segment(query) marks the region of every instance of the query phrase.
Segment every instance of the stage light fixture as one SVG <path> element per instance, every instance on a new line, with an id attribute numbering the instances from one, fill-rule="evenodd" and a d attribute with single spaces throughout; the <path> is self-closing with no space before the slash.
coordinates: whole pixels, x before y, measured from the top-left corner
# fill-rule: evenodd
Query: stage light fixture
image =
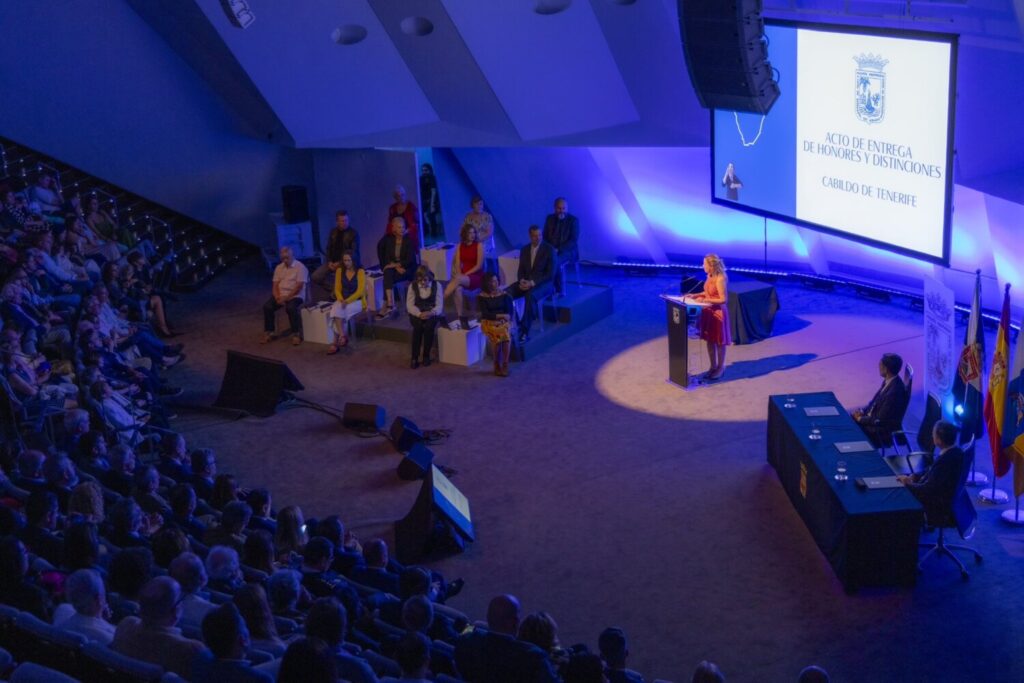
<path id="1" fill-rule="evenodd" d="M 964 412 L 964 406 L 961 404 L 957 404 L 954 409 L 954 413 L 958 418 L 963 416 Z"/>

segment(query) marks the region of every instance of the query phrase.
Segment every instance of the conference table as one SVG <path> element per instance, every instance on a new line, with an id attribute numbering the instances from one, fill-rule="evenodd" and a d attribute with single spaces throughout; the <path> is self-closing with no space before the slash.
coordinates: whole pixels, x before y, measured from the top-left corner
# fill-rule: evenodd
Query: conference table
<path id="1" fill-rule="evenodd" d="M 923 507 L 906 488 L 868 489 L 856 485 L 856 478 L 890 476 L 894 473 L 876 450 L 840 454 L 835 443 L 866 440 L 863 432 L 832 392 L 774 395 L 769 397 L 767 433 L 767 457 L 796 510 L 847 592 L 870 586 L 911 586 L 916 582 L 919 535 L 923 521 Z M 836 408 L 837 415 L 810 417 L 804 409 L 830 407 Z M 836 466 L 839 461 L 847 462 L 847 481 L 836 481 Z"/>

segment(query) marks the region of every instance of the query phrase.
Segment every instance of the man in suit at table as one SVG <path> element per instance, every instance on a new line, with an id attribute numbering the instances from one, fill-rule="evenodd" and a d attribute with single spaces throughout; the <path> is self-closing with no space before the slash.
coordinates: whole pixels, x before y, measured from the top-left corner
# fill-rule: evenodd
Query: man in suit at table
<path id="1" fill-rule="evenodd" d="M 948 514 L 949 505 L 953 504 L 954 518 L 959 522 L 964 511 L 959 508 L 959 501 L 953 501 L 953 497 L 964 478 L 965 469 L 969 466 L 964 452 L 956 445 L 957 427 L 948 421 L 940 420 L 933 428 L 932 434 L 934 443 L 939 452 L 932 466 L 925 472 L 896 477 L 921 503 L 925 509 L 925 515 L 927 520 L 939 520 Z M 970 515 L 969 509 L 965 514 Z"/>
<path id="2" fill-rule="evenodd" d="M 534 319 L 541 313 L 538 309 L 537 302 L 552 293 L 552 283 L 556 268 L 554 248 L 542 240 L 540 227 L 534 225 L 529 228 L 530 242 L 521 249 L 517 276 L 518 281 L 507 287 L 506 291 L 514 299 L 525 297 L 525 310 L 522 318 L 519 322 L 519 342 L 522 343 L 528 340 L 530 327 Z"/>
<path id="3" fill-rule="evenodd" d="M 554 212 L 546 217 L 543 233 L 543 240 L 554 248 L 558 259 L 555 275 L 555 287 L 558 292 L 563 292 L 560 264 L 565 263 L 573 264 L 579 260 L 578 244 L 579 234 L 579 222 L 577 216 L 567 213 L 567 200 L 563 197 L 558 197 L 554 204 Z"/>
<path id="4" fill-rule="evenodd" d="M 892 433 L 902 428 L 902 420 L 909 398 L 904 384 L 899 375 L 903 365 L 902 358 L 897 354 L 885 353 L 879 361 L 879 372 L 883 379 L 882 385 L 865 408 L 852 411 L 852 417 L 859 424 L 873 446 L 879 448 L 891 443 Z"/>

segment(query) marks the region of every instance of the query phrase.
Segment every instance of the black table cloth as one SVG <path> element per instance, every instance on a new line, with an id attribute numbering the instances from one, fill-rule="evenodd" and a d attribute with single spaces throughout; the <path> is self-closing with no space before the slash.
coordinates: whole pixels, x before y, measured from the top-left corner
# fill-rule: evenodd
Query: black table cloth
<path id="1" fill-rule="evenodd" d="M 728 311 L 730 322 L 732 340 L 734 344 L 746 344 L 769 337 L 772 332 L 774 318 L 779 306 L 776 288 L 771 284 L 738 276 L 730 276 L 728 283 Z"/>
<path id="2" fill-rule="evenodd" d="M 919 536 L 923 518 L 923 507 L 905 487 L 869 490 L 856 487 L 855 479 L 861 477 L 892 476 L 892 471 L 877 451 L 843 454 L 834 446 L 836 442 L 866 440 L 863 432 L 831 392 L 769 396 L 767 461 L 776 469 L 781 483 L 812 536 L 847 591 L 852 592 L 863 586 L 910 586 L 915 583 Z M 840 415 L 824 417 L 807 417 L 804 407 L 835 406 Z M 847 463 L 848 481 L 835 481 L 836 463 L 841 460 Z M 819 429 L 822 438 L 816 441 L 809 438 L 813 428 Z M 785 408 L 791 397 L 796 407 Z"/>

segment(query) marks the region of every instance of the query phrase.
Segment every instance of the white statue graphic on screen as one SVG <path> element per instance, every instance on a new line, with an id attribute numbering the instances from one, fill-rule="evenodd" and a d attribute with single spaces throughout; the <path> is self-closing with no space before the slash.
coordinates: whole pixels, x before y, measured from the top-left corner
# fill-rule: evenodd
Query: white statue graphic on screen
<path id="1" fill-rule="evenodd" d="M 859 66 L 856 70 L 855 89 L 856 115 L 860 120 L 870 124 L 881 122 L 884 118 L 885 112 L 885 95 L 886 77 L 883 69 L 889 61 L 879 56 L 868 54 L 863 54 L 853 57 Z"/>

